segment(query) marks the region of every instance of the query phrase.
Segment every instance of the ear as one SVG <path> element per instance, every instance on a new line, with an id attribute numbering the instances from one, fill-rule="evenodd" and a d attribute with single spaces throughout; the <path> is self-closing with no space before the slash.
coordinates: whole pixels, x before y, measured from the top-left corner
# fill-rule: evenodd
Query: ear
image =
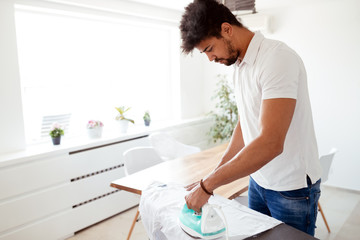
<path id="1" fill-rule="evenodd" d="M 221 29 L 221 33 L 223 37 L 228 36 L 226 37 L 231 37 L 233 33 L 233 29 L 232 25 L 226 22 L 224 22 L 223 24 L 222 22 Z"/>

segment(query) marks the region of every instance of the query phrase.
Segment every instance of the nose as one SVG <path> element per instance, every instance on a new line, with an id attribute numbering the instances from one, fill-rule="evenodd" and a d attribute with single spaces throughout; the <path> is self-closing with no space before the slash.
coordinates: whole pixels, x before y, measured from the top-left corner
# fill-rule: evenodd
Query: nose
<path id="1" fill-rule="evenodd" d="M 210 53 L 206 53 L 207 56 L 210 62 L 215 60 L 216 59 L 216 55 L 215 57 L 214 55 Z"/>

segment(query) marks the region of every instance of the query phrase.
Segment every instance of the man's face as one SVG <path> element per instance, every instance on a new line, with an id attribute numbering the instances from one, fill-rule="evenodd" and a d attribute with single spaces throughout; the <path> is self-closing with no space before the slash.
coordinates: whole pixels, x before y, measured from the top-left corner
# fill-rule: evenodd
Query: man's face
<path id="1" fill-rule="evenodd" d="M 204 40 L 199 43 L 196 47 L 201 53 L 205 53 L 208 57 L 210 61 L 214 61 L 229 66 L 235 63 L 240 55 L 240 51 L 236 50 L 230 40 L 223 38 L 225 37 L 218 38 L 214 37 L 210 37 L 210 38 Z"/>

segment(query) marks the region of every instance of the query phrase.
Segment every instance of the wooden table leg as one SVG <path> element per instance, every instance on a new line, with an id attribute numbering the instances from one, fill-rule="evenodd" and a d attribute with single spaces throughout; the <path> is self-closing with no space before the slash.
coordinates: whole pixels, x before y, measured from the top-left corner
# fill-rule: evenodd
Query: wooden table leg
<path id="1" fill-rule="evenodd" d="M 135 224 L 137 221 L 139 214 L 139 210 L 137 210 L 137 212 L 133 221 L 127 237 L 127 240 L 131 239 L 130 238 L 135 225 Z"/>

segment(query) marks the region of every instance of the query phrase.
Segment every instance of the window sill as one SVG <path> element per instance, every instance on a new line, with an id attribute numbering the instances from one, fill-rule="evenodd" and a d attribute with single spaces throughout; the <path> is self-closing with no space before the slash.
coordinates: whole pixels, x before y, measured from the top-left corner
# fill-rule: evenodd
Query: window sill
<path id="1" fill-rule="evenodd" d="M 148 135 L 153 132 L 160 131 L 167 131 L 175 128 L 179 128 L 191 125 L 205 123 L 211 120 L 206 117 L 200 117 L 198 118 L 181 120 L 174 122 L 163 122 L 152 124 L 148 127 L 142 126 L 133 126 L 129 127 L 128 132 L 123 134 L 111 132 L 111 133 L 104 131 L 103 136 L 98 139 L 91 139 L 85 136 L 69 139 L 65 137 L 61 140 L 61 144 L 56 146 L 52 145 L 51 139 L 45 143 L 29 145 L 26 149 L 19 151 L 7 153 L 0 155 L 0 167 L 6 167 L 12 165 L 47 157 L 58 155 L 66 154 L 90 148 L 95 148 L 104 145 L 106 145 Z"/>

